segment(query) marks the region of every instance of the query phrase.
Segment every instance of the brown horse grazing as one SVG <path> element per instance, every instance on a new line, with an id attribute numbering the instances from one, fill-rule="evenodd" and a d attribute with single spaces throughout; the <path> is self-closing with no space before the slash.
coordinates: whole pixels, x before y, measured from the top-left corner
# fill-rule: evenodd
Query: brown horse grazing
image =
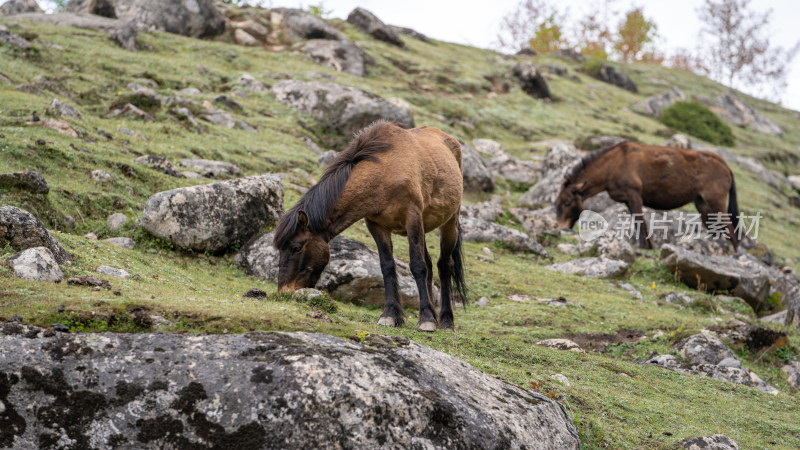
<path id="1" fill-rule="evenodd" d="M 648 238 L 647 225 L 642 214 L 644 206 L 661 210 L 674 209 L 693 201 L 704 222 L 709 227 L 709 214 L 725 213 L 726 195 L 728 195 L 728 211 L 731 223 L 727 224 L 728 233 L 735 250 L 738 246 L 738 240 L 734 230 L 738 222 L 738 210 L 733 173 L 723 159 L 717 154 L 707 151 L 689 150 L 624 142 L 590 153 L 568 172 L 556 202 L 556 213 L 559 226 L 563 228 L 572 228 L 583 209 L 583 200 L 606 190 L 613 200 L 626 204 L 630 212 L 640 222 L 639 233 L 639 245 L 644 248 L 652 248 L 652 244 Z"/>
<path id="2" fill-rule="evenodd" d="M 432 302 L 432 262 L 425 243 L 425 234 L 439 227 L 441 239 L 438 267 L 441 284 L 441 310 L 438 316 L 438 327 L 453 328 L 454 322 L 451 301 L 453 289 L 465 301 L 466 297 L 460 227 L 458 223 L 462 193 L 462 162 L 461 147 L 456 139 L 435 128 L 422 127 L 406 130 L 385 121 L 378 121 L 358 133 L 345 150 L 341 152 L 325 171 L 317 184 L 311 187 L 294 206 L 281 217 L 276 229 L 274 244 L 279 251 L 278 287 L 280 291 L 290 291 L 315 285 L 330 259 L 329 241 L 357 221 L 363 218 L 378 247 L 386 298 L 385 309 L 378 323 L 385 326 L 401 326 L 404 322 L 404 312 L 399 302 L 399 288 L 392 248 L 391 233 L 407 236 L 409 244 L 410 268 L 419 290 L 420 308 L 418 331 L 436 331 L 437 315 Z"/>

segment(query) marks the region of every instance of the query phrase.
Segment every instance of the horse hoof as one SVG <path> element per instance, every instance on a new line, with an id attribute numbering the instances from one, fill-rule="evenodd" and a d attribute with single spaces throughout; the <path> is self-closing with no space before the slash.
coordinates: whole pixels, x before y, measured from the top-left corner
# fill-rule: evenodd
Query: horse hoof
<path id="1" fill-rule="evenodd" d="M 441 329 L 454 330 L 454 326 L 453 322 L 448 321 L 440 324 L 439 327 Z"/>
<path id="2" fill-rule="evenodd" d="M 379 318 L 378 325 L 389 327 L 395 327 L 396 325 L 396 320 L 392 317 L 387 316 L 383 316 Z"/>
<path id="3" fill-rule="evenodd" d="M 418 331 L 427 332 L 433 332 L 436 330 L 437 326 L 435 322 L 422 322 L 418 324 Z"/>

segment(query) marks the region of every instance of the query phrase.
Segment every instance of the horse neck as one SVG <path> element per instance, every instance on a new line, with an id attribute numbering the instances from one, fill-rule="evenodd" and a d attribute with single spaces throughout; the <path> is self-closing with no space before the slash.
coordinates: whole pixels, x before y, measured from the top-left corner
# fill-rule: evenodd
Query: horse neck
<path id="1" fill-rule="evenodd" d="M 347 208 L 345 204 L 340 207 L 339 201 L 331 212 L 326 221 L 325 229 L 321 233 L 324 239 L 328 242 L 359 220 L 365 217 L 364 211 L 359 208 Z"/>
<path id="2" fill-rule="evenodd" d="M 586 184 L 580 193 L 582 198 L 588 198 L 598 194 L 607 189 L 607 182 L 609 171 L 607 154 L 603 156 L 593 162 L 585 168 L 575 177 L 575 181 L 581 180 L 586 182 Z"/>

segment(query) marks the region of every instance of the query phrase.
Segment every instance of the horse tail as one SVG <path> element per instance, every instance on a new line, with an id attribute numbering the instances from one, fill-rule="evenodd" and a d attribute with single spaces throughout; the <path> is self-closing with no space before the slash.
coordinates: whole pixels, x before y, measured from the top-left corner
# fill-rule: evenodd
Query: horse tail
<path id="1" fill-rule="evenodd" d="M 730 171 L 731 177 L 731 186 L 729 192 L 728 210 L 734 230 L 738 229 L 739 213 L 736 192 L 735 179 L 732 171 Z"/>
<path id="2" fill-rule="evenodd" d="M 468 300 L 466 283 L 465 278 L 464 258 L 462 242 L 462 228 L 459 220 L 457 223 L 457 227 L 458 235 L 455 246 L 452 253 L 453 265 L 453 269 L 450 274 L 452 288 L 458 295 L 461 299 L 462 302 L 465 306 Z"/>

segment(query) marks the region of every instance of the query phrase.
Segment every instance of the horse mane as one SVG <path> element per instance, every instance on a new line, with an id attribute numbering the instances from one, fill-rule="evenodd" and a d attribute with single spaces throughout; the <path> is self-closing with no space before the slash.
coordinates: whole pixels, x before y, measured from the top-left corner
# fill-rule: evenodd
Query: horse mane
<path id="1" fill-rule="evenodd" d="M 621 145 L 630 141 L 624 140 L 621 142 L 596 150 L 585 156 L 574 166 L 569 170 L 565 176 L 567 183 L 568 184 L 574 181 L 581 172 L 607 153 Z"/>
<path id="2" fill-rule="evenodd" d="M 346 148 L 340 152 L 326 169 L 318 182 L 309 189 L 294 206 L 285 213 L 279 221 L 275 232 L 274 243 L 277 248 L 282 248 L 288 245 L 290 239 L 296 234 L 299 222 L 299 212 L 303 211 L 308 217 L 308 227 L 312 233 L 320 233 L 333 207 L 341 196 L 353 168 L 361 161 L 379 161 L 376 155 L 390 149 L 392 144 L 385 139 L 386 128 L 395 125 L 388 121 L 381 119 L 356 133 Z"/>

